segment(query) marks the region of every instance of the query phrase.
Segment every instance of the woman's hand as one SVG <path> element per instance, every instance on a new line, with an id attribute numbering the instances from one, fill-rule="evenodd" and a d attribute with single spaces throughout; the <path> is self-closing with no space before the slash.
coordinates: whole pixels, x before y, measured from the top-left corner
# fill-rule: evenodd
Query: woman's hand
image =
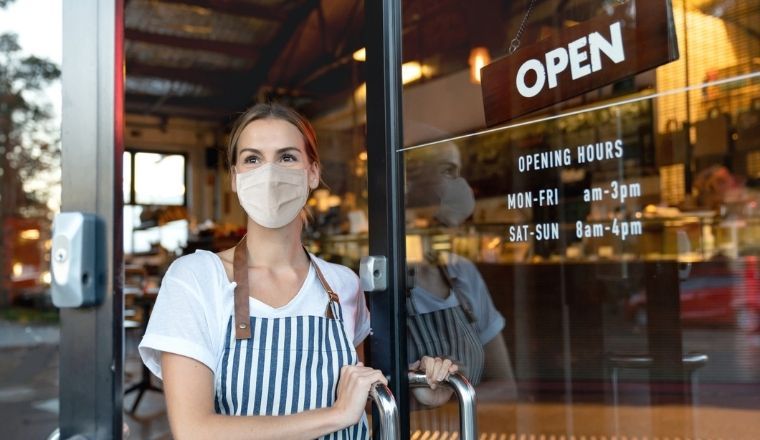
<path id="1" fill-rule="evenodd" d="M 387 385 L 387 380 L 380 370 L 374 369 L 365 366 L 360 362 L 355 365 L 346 365 L 341 368 L 337 391 L 336 401 L 333 406 L 333 410 L 337 411 L 337 415 L 344 428 L 358 423 L 365 409 L 369 393 L 372 387 L 377 381 Z"/>
<path id="2" fill-rule="evenodd" d="M 439 406 L 447 402 L 452 395 L 453 391 L 447 387 L 439 387 L 440 382 L 446 379 L 448 375 L 459 370 L 458 366 L 454 362 L 449 359 L 444 359 L 436 357 L 423 356 L 421 360 L 417 361 L 409 366 L 410 371 L 419 371 L 425 373 L 429 387 L 413 388 L 412 392 L 416 399 L 422 404 L 428 406 Z"/>

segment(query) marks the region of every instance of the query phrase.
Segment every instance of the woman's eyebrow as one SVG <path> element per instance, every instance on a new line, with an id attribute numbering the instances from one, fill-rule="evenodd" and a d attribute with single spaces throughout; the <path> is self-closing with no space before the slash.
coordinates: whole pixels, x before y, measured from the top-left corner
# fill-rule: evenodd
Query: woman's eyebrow
<path id="1" fill-rule="evenodd" d="M 279 148 L 281 149 L 276 150 L 276 154 L 281 154 L 287 152 L 293 151 L 300 152 L 299 148 L 292 146 L 288 146 L 290 147 Z M 254 154 L 263 155 L 263 154 L 260 150 L 253 148 L 245 147 L 247 148 L 242 148 L 239 153 L 239 154 L 243 154 L 245 151 L 250 152 Z"/>
<path id="2" fill-rule="evenodd" d="M 300 152 L 300 151 L 297 147 L 291 146 L 283 148 L 277 150 L 277 153 L 280 154 L 287 152 L 295 151 L 296 152 Z"/>

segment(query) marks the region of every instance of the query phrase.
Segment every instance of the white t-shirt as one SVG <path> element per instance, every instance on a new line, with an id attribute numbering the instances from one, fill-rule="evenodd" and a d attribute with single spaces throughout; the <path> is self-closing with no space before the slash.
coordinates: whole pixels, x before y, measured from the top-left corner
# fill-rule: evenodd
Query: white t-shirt
<path id="1" fill-rule="evenodd" d="M 161 378 L 161 352 L 169 352 L 185 356 L 203 363 L 215 374 L 225 341 L 227 324 L 234 311 L 234 289 L 237 284 L 228 280 L 221 258 L 211 252 L 199 250 L 192 254 L 181 257 L 172 263 L 164 277 L 146 331 L 139 346 L 139 351 L 143 361 L 153 374 Z M 369 312 L 356 274 L 345 266 L 329 263 L 312 255 L 313 261 L 318 265 L 327 281 L 338 296 L 344 319 L 343 324 L 348 338 L 357 346 L 370 332 Z M 249 299 L 251 316 L 270 318 L 305 315 L 324 316 L 329 297 L 316 277 L 315 269 L 311 267 L 300 290 L 288 304 L 276 309 L 253 298 Z"/>
<path id="2" fill-rule="evenodd" d="M 488 289 L 476 266 L 469 260 L 461 256 L 452 253 L 447 255 L 447 269 L 452 282 L 459 290 L 470 306 L 475 317 L 474 326 L 478 334 L 480 342 L 484 345 L 493 339 L 505 326 L 505 319 L 495 307 Z M 428 313 L 457 306 L 459 302 L 454 291 L 450 289 L 449 296 L 444 299 L 420 287 L 412 287 L 411 292 L 411 299 L 418 314 Z"/>

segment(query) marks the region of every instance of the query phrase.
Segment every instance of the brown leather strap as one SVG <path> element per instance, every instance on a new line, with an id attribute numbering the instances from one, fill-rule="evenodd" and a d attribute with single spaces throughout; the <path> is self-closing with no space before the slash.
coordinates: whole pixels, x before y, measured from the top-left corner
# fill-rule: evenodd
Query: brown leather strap
<path id="1" fill-rule="evenodd" d="M 250 319 L 249 290 L 248 273 L 248 257 L 246 243 L 246 236 L 235 246 L 233 261 L 233 276 L 236 284 L 234 292 L 235 334 L 236 339 L 247 339 L 251 338 Z M 329 299 L 325 312 L 325 316 L 330 319 L 335 319 L 332 304 L 339 304 L 339 297 L 333 290 L 329 284 L 318 266 L 309 253 L 305 250 L 311 264 L 314 268 L 320 283 L 328 295 Z"/>
<path id="2" fill-rule="evenodd" d="M 315 272 L 320 283 L 328 295 L 329 299 L 325 312 L 325 316 L 330 319 L 336 319 L 332 306 L 334 302 L 334 304 L 339 304 L 339 299 L 338 295 L 334 292 L 324 276 L 316 262 L 312 258 L 310 254 L 306 251 L 307 256 L 315 270 Z"/>
<path id="3" fill-rule="evenodd" d="M 249 291 L 246 236 L 237 244 L 234 251 L 233 266 L 233 274 L 236 284 L 234 292 L 235 334 L 236 339 L 247 339 L 251 338 L 250 319 Z"/>

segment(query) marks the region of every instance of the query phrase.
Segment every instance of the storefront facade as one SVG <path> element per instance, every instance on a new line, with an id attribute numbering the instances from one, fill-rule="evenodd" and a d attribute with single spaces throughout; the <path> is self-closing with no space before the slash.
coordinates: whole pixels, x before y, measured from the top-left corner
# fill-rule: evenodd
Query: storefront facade
<path id="1" fill-rule="evenodd" d="M 409 397 L 407 367 L 418 355 L 454 352 L 464 336 L 444 330 L 426 339 L 418 335 L 439 326 L 434 313 L 460 306 L 481 354 L 461 354 L 463 369 L 476 385 L 479 439 L 590 439 L 752 439 L 760 432 L 760 372 L 760 80 L 760 4 L 729 0 L 617 1 L 435 2 L 366 2 L 366 153 L 355 199 L 366 197 L 369 233 L 334 234 L 308 244 L 320 254 L 358 269 L 361 256 L 386 257 L 385 287 L 366 294 L 372 315 L 370 362 L 390 376 L 400 415 L 402 439 L 456 439 L 460 418 L 455 401 L 436 409 L 418 408 Z M 69 435 L 83 431 L 118 437 L 121 431 L 122 297 L 121 253 L 122 207 L 123 110 L 121 2 L 106 7 L 100 2 L 68 2 L 64 31 L 64 112 L 63 209 L 96 212 L 109 224 L 109 273 L 105 301 L 95 309 L 61 311 L 61 407 L 61 433 Z M 666 59 L 566 92 L 566 83 L 617 64 L 615 14 L 625 15 L 620 41 L 644 51 L 656 44 L 666 49 Z M 506 57 L 520 57 L 548 44 L 566 55 L 532 57 L 533 74 L 481 76 Z M 642 42 L 621 36 L 647 20 L 647 5 L 661 3 L 667 26 L 657 40 Z M 523 98 L 550 96 L 534 108 L 499 94 L 499 83 L 522 84 Z M 565 37 L 590 22 L 609 22 L 583 45 Z M 89 157 L 101 172 L 84 178 L 79 167 L 80 157 Z M 405 85 L 404 73 L 414 67 L 423 80 Z M 83 21 L 100 23 L 93 29 L 79 26 Z M 83 46 L 80 41 L 102 41 L 101 45 Z"/>
<path id="2" fill-rule="evenodd" d="M 760 213 L 756 4 L 717 2 L 522 2 L 514 5 L 476 4 L 426 20 L 422 6 L 402 4 L 404 61 L 419 60 L 423 69 L 451 69 L 452 73 L 402 90 L 403 147 L 396 150 L 404 202 L 397 223 L 407 262 L 397 269 L 399 292 L 409 292 L 412 303 L 419 289 L 452 296 L 458 286 L 476 310 L 486 352 L 484 375 L 477 387 L 479 434 L 485 438 L 753 438 L 760 427 L 753 419 L 760 403 L 756 397 L 759 378 L 753 366 L 758 360 Z M 583 89 L 567 90 L 577 74 L 570 67 L 596 71 L 623 62 L 610 51 L 594 55 L 593 36 L 585 47 L 563 37 L 589 23 L 615 23 L 616 13 L 629 16 L 626 33 L 647 25 L 661 12 L 666 25 L 657 28 L 658 37 L 643 41 L 622 37 L 628 58 L 634 58 L 627 74 L 594 79 Z M 534 58 L 545 66 L 544 104 L 532 107 L 525 95 L 517 100 L 499 82 L 518 82 L 520 70 L 516 67 L 538 51 L 564 46 L 577 57 Z M 468 20 L 481 24 L 480 35 L 469 34 L 470 60 L 489 52 L 495 60 L 482 73 L 482 87 L 465 66 L 465 52 L 459 67 L 440 63 L 432 54 L 459 50 L 457 25 Z M 411 438 L 442 438 L 459 430 L 455 403 L 436 411 L 411 411 Z M 451 291 L 423 277 L 441 259 L 460 275 Z M 491 333 L 481 329 L 506 319 L 500 336 L 508 350 L 506 359 Z M 657 66 L 644 69 L 648 57 L 641 54 L 662 49 L 666 54 Z M 528 52 L 511 69 L 491 69 L 506 58 Z M 396 314 L 414 313 L 407 305 L 407 294 L 396 294 Z M 369 178 L 373 182 L 372 113 L 369 113 Z M 615 45 L 613 25 L 595 35 Z M 522 78 L 524 88 L 540 88 L 538 75 Z M 449 30 L 432 39 L 425 36 L 447 24 Z M 417 344 L 409 330 L 406 350 Z M 370 255 L 374 225 L 370 210 Z"/>

